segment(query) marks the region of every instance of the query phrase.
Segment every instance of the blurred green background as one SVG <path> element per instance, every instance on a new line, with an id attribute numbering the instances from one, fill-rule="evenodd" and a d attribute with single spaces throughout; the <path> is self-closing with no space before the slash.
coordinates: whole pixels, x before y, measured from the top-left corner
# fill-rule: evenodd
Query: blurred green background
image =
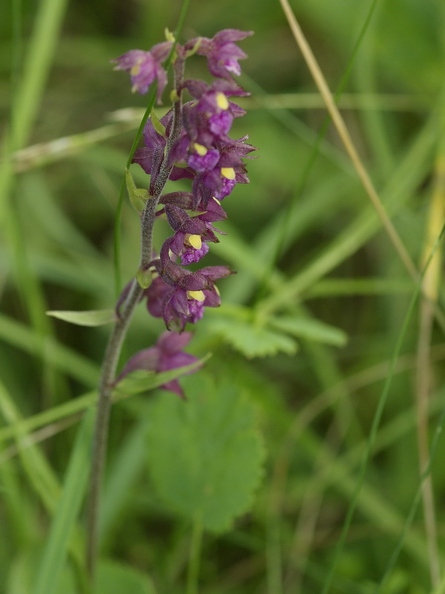
<path id="1" fill-rule="evenodd" d="M 241 46 L 248 55 L 240 82 L 252 95 L 242 103 L 249 114 L 236 122 L 235 131 L 258 148 L 256 159 L 248 163 L 250 186 L 239 186 L 225 204 L 229 217 L 221 243 L 212 247 L 209 263 L 225 263 L 237 270 L 237 275 L 220 283 L 223 305 L 220 312 L 209 312 L 197 329 L 191 350 L 200 357 L 212 351 L 207 370 L 217 378 L 228 377 L 255 402 L 267 452 L 264 479 L 250 514 L 222 537 L 205 536 L 201 574 L 202 592 L 293 594 L 299 592 L 403 593 L 444 592 L 443 579 L 430 560 L 443 561 L 445 477 L 442 442 L 435 442 L 444 403 L 444 326 L 416 304 L 408 317 L 408 307 L 416 288 L 381 225 L 332 125 L 325 129 L 326 111 L 277 0 L 191 0 L 180 42 L 197 35 L 212 36 L 223 27 L 255 31 Z M 113 254 L 115 216 L 124 166 L 147 98 L 131 94 L 127 74 L 114 72 L 109 60 L 133 48 L 147 49 L 164 39 L 164 28 L 175 29 L 182 3 L 173 0 L 5 1 L 1 10 L 0 107 L 5 154 L 0 171 L 0 379 L 22 416 L 29 417 L 94 389 L 109 328 L 82 328 L 46 317 L 46 310 L 80 310 L 112 307 L 116 296 Z M 333 93 L 343 83 L 338 103 L 351 136 L 413 262 L 419 267 L 439 234 L 443 221 L 445 159 L 444 128 L 445 4 L 440 0 L 301 0 L 292 7 Z M 139 461 L 110 523 L 104 542 L 105 553 L 151 574 L 158 593 L 182 592 L 189 535 L 183 524 L 153 495 L 143 462 Z M 0 591 L 17 593 L 9 572 L 43 541 L 49 522 L 10 441 L 4 440 L 0 525 L 5 526 L 0 543 Z M 426 529 L 419 496 L 418 434 L 428 421 L 426 443 L 432 442 L 433 531 Z M 126 201 L 122 210 L 120 263 L 123 283 L 133 276 L 138 265 L 139 219 Z M 111 429 L 111 465 L 132 433 L 146 401 L 130 400 L 115 411 Z M 41 435 L 43 450 L 57 475 L 62 475 L 77 426 Z M 262 316 L 289 328 L 254 346 L 234 336 L 241 313 L 247 328 Z M 129 333 L 128 354 L 151 345 L 163 327 L 139 310 Z M 438 246 L 430 294 L 441 312 L 441 271 Z M 336 549 L 352 501 L 356 510 L 343 544 Z M 205 77 L 204 62 L 192 61 L 189 76 Z M 387 401 L 374 438 L 373 425 L 378 404 Z M 367 444 L 373 448 L 367 469 L 360 461 Z M 393 356 L 405 322 L 406 327 L 397 362 Z M 135 167 L 134 176 L 140 186 L 147 182 Z M 383 392 L 388 373 L 392 380 L 388 393 Z M 299 330 L 292 331 L 291 320 L 300 320 Z M 363 470 L 364 483 L 354 495 Z M 42 37 L 32 37 L 40 25 Z"/>

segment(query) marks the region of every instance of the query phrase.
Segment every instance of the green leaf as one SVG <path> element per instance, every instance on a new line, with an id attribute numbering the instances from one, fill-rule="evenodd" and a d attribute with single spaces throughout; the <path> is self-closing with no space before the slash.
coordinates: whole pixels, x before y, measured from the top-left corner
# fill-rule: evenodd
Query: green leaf
<path id="1" fill-rule="evenodd" d="M 124 377 L 116 386 L 114 392 L 121 395 L 129 395 L 140 394 L 149 391 L 186 374 L 191 373 L 199 369 L 210 356 L 207 356 L 189 365 L 167 371 L 161 373 L 157 373 L 153 371 L 141 370 L 137 370 L 133 371 Z"/>
<path id="2" fill-rule="evenodd" d="M 116 386 L 114 392 L 118 394 L 123 394 L 128 395 L 135 394 L 139 394 L 152 389 L 155 387 L 155 382 L 153 381 L 156 376 L 156 371 L 135 370 L 123 378 Z"/>
<path id="3" fill-rule="evenodd" d="M 97 575 L 97 585 L 95 589 L 95 594 L 155 594 L 155 589 L 148 577 L 144 574 L 130 567 L 110 561 L 104 561 L 99 564 Z"/>
<path id="4" fill-rule="evenodd" d="M 139 268 L 136 274 L 136 277 L 137 281 L 141 288 L 145 289 L 149 287 L 153 279 L 153 275 L 151 271 L 149 270 L 145 270 L 141 268 Z"/>
<path id="5" fill-rule="evenodd" d="M 346 333 L 339 329 L 318 320 L 305 317 L 296 317 L 284 316 L 270 319 L 269 324 L 278 330 L 286 332 L 294 336 L 337 346 L 341 346 L 345 345 L 347 341 L 347 337 Z"/>
<path id="6" fill-rule="evenodd" d="M 96 577 L 96 586 L 90 594 L 157 594 L 149 576 L 128 566 L 109 560 L 99 560 Z M 39 567 L 40 556 L 40 550 L 34 546 L 22 552 L 14 560 L 10 567 L 7 590 L 7 594 L 22 594 L 26 592 L 31 592 L 34 578 Z M 80 594 L 79 585 L 75 577 L 72 565 L 66 564 L 61 575 L 57 580 L 57 594 Z"/>
<path id="7" fill-rule="evenodd" d="M 116 320 L 116 314 L 114 309 L 104 309 L 102 310 L 76 311 L 66 311 L 58 310 L 46 311 L 47 315 L 60 319 L 67 322 L 82 326 L 89 326 L 91 327 L 109 324 Z"/>
<path id="8" fill-rule="evenodd" d="M 165 127 L 157 116 L 155 110 L 153 109 L 150 114 L 150 118 L 154 128 L 157 133 L 164 138 L 166 138 L 166 129 Z"/>
<path id="9" fill-rule="evenodd" d="M 295 340 L 282 332 L 270 328 L 264 325 L 242 320 L 226 318 L 212 321 L 211 326 L 212 330 L 221 336 L 236 349 L 249 358 L 257 357 L 272 356 L 280 352 L 284 352 L 290 355 L 294 354 L 298 351 L 298 346 Z"/>
<path id="10" fill-rule="evenodd" d="M 155 589 L 150 579 L 147 575 L 128 566 L 109 560 L 100 560 L 98 564 L 95 580 L 95 586 L 91 594 L 155 594 Z M 58 588 L 56 592 L 66 594 L 78 594 L 79 590 L 72 569 L 67 566 L 62 576 L 58 581 Z"/>
<path id="11" fill-rule="evenodd" d="M 63 488 L 62 496 L 57 506 L 48 538 L 45 545 L 37 577 L 32 590 L 34 594 L 50 594 L 57 591 L 57 581 L 62 572 L 67 554 L 71 535 L 79 512 L 86 487 L 89 469 L 91 434 L 95 416 L 95 409 L 91 408 L 79 428 L 76 440 L 70 459 Z"/>
<path id="12" fill-rule="evenodd" d="M 130 201 L 132 205 L 138 213 L 142 213 L 145 207 L 146 202 L 149 197 L 148 190 L 146 189 L 141 189 L 137 188 L 130 172 L 127 168 L 125 172 L 126 186 Z"/>
<path id="13" fill-rule="evenodd" d="M 234 384 L 226 380 L 216 382 L 202 371 L 198 376 L 187 378 L 189 400 L 183 401 L 169 394 L 162 395 L 154 401 L 149 411 L 150 419 L 148 431 L 148 460 L 154 486 L 160 497 L 177 512 L 191 520 L 199 518 L 205 529 L 218 532 L 229 529 L 235 517 L 247 511 L 252 504 L 254 493 L 260 482 L 264 457 L 263 441 L 255 423 L 255 408 L 244 391 L 240 392 Z"/>

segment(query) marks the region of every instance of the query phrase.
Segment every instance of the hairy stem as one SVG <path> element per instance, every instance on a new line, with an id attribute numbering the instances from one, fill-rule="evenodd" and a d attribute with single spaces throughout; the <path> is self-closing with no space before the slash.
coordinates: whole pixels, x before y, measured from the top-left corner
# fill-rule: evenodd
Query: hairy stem
<path id="1" fill-rule="evenodd" d="M 99 387 L 99 398 L 94 432 L 90 488 L 87 515 L 87 566 L 90 576 L 94 577 L 97 554 L 98 540 L 98 520 L 102 478 L 105 464 L 109 421 L 113 383 L 122 346 L 129 324 L 136 306 L 141 297 L 143 290 L 134 278 L 127 297 L 108 342 L 104 357 Z"/>
<path id="2" fill-rule="evenodd" d="M 123 343 L 134 311 L 143 294 L 144 290 L 135 278 L 132 282 L 122 305 L 119 309 L 119 316 L 109 340 L 103 360 L 101 377 L 99 384 L 99 399 L 93 441 L 92 463 L 89 498 L 87 512 L 87 566 L 90 576 L 94 578 L 98 547 L 98 525 L 101 488 L 106 457 L 108 430 L 113 388 L 118 363 Z M 177 100 L 174 105 L 172 123 L 170 133 L 166 143 L 163 160 L 156 178 L 151 180 L 150 187 L 152 196 L 148 199 L 144 210 L 141 216 L 141 252 L 140 271 L 148 271 L 150 263 L 153 258 L 153 228 L 156 217 L 156 209 L 165 186 L 172 170 L 173 166 L 169 164 L 169 155 L 173 144 L 180 134 L 182 122 L 182 106 L 180 97 L 183 78 L 184 60 L 177 59 L 174 65 L 175 87 L 177 95 Z"/>
<path id="3" fill-rule="evenodd" d="M 169 164 L 169 157 L 170 151 L 174 143 L 180 134 L 182 123 L 182 113 L 181 88 L 183 80 L 184 60 L 177 59 L 174 65 L 174 82 L 178 100 L 174 103 L 173 112 L 173 118 L 170 133 L 167 139 L 166 144 L 163 161 L 160 167 L 159 172 L 155 180 L 151 180 L 150 186 L 150 190 L 152 197 L 148 199 L 144 210 L 141 216 L 141 255 L 140 270 L 144 272 L 148 270 L 150 262 L 152 259 L 152 237 L 153 223 L 156 209 L 163 190 L 173 168 L 173 164 Z"/>

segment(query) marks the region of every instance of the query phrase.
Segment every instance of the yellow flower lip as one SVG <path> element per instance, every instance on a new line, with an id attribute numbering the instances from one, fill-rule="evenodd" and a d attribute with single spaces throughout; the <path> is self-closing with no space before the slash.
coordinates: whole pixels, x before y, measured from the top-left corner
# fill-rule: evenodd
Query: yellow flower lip
<path id="1" fill-rule="evenodd" d="M 192 247 L 197 250 L 201 249 L 202 245 L 202 239 L 200 235 L 194 234 L 187 234 L 185 238 L 185 241 Z"/>
<path id="2" fill-rule="evenodd" d="M 221 175 L 227 179 L 232 180 L 234 180 L 236 176 L 234 168 L 228 167 L 230 168 L 221 168 Z"/>
<path id="3" fill-rule="evenodd" d="M 193 147 L 197 154 L 201 156 L 205 156 L 206 155 L 208 151 L 206 147 L 198 143 L 193 143 Z"/>
<path id="4" fill-rule="evenodd" d="M 188 299 L 192 299 L 197 301 L 202 302 L 205 300 L 205 296 L 202 290 L 199 290 L 195 291 L 187 291 L 187 297 Z"/>
<path id="5" fill-rule="evenodd" d="M 139 57 L 134 65 L 131 67 L 130 72 L 131 76 L 136 76 L 140 73 L 142 62 L 143 64 L 143 58 L 141 57 Z"/>
<path id="6" fill-rule="evenodd" d="M 226 111 L 229 107 L 229 102 L 226 96 L 221 92 L 217 92 L 216 95 L 216 102 L 219 109 Z"/>

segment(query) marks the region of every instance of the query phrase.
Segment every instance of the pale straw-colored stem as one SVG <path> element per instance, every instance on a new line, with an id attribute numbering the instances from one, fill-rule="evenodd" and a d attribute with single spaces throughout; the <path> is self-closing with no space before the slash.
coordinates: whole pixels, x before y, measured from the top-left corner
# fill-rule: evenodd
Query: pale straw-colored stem
<path id="1" fill-rule="evenodd" d="M 324 76 L 312 51 L 287 0 L 280 0 L 281 5 L 288 22 L 289 26 L 317 87 L 324 101 L 327 110 L 349 157 L 374 208 L 381 221 L 382 225 L 405 267 L 413 279 L 419 280 L 419 273 L 383 206 L 379 196 L 353 142 L 342 116 L 335 102 Z"/>

